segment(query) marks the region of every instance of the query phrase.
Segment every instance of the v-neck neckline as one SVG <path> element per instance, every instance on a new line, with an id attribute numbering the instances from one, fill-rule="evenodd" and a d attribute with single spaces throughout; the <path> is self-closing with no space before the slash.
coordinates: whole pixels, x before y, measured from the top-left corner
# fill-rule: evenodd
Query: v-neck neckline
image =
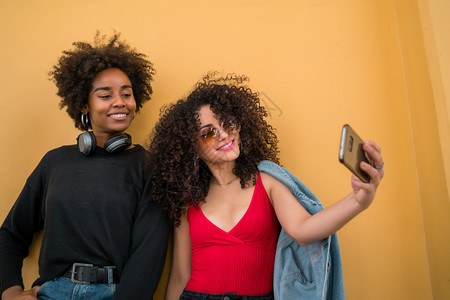
<path id="1" fill-rule="evenodd" d="M 256 185 L 255 185 L 254 188 L 250 202 L 245 212 L 236 224 L 233 225 L 229 231 L 227 231 L 218 226 L 209 219 L 204 213 L 200 205 L 199 208 L 201 214 L 212 226 L 225 233 L 229 234 L 239 225 L 246 216 L 248 213 L 252 205 L 255 200 L 254 197 L 255 199 L 256 186 L 257 184 L 258 186 L 258 182 L 260 179 L 259 173 L 258 171 L 258 176 Z"/>

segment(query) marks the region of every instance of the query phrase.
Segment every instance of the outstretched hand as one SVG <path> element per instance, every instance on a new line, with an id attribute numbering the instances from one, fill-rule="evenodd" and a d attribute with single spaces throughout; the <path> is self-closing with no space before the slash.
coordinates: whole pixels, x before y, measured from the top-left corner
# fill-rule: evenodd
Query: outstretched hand
<path id="1" fill-rule="evenodd" d="M 363 183 L 360 179 L 353 175 L 351 179 L 352 188 L 355 195 L 356 200 L 364 209 L 368 207 L 372 202 L 375 196 L 377 188 L 381 181 L 384 176 L 384 168 L 383 170 L 384 162 L 381 153 L 381 148 L 377 144 L 372 141 L 365 141 L 363 147 L 364 151 L 369 155 L 372 164 L 361 162 L 360 168 L 367 173 L 370 177 L 369 183 Z"/>

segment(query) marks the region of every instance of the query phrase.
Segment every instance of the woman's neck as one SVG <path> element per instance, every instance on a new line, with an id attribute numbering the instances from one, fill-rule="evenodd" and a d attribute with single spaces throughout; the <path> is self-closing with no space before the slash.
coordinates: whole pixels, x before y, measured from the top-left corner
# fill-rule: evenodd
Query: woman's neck
<path id="1" fill-rule="evenodd" d="M 234 179 L 233 177 L 231 180 L 227 180 L 221 179 L 221 182 L 219 182 L 214 176 L 211 180 L 211 184 L 222 186 L 227 186 L 231 184 L 238 179 L 240 178 L 233 174 Z"/>
<path id="2" fill-rule="evenodd" d="M 235 163 L 233 162 L 231 163 L 216 165 L 210 165 L 208 166 L 212 174 L 211 183 L 217 185 L 222 186 L 226 186 L 231 184 L 236 181 L 239 177 L 236 176 L 233 172 L 234 166 L 235 168 Z"/>

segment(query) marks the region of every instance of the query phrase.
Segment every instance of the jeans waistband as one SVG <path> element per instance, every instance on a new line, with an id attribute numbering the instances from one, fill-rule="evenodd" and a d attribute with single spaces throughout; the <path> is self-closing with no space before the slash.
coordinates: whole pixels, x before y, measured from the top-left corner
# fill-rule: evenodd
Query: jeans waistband
<path id="1" fill-rule="evenodd" d="M 198 292 L 189 291 L 185 289 L 181 295 L 180 300 L 274 300 L 273 293 L 261 295 L 236 295 L 235 293 L 215 294 L 202 293 Z"/>

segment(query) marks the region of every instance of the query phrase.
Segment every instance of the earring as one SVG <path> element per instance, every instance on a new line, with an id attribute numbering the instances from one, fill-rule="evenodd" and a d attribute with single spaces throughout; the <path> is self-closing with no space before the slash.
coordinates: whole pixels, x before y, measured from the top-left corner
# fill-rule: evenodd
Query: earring
<path id="1" fill-rule="evenodd" d="M 198 162 L 199 156 L 197 155 L 198 154 L 194 155 L 193 162 L 194 160 L 194 169 L 197 170 L 199 165 L 199 160 Z"/>
<path id="2" fill-rule="evenodd" d="M 89 119 L 88 114 L 85 114 L 81 113 L 81 122 L 83 126 L 84 127 L 86 128 L 87 127 L 89 123 Z"/>

